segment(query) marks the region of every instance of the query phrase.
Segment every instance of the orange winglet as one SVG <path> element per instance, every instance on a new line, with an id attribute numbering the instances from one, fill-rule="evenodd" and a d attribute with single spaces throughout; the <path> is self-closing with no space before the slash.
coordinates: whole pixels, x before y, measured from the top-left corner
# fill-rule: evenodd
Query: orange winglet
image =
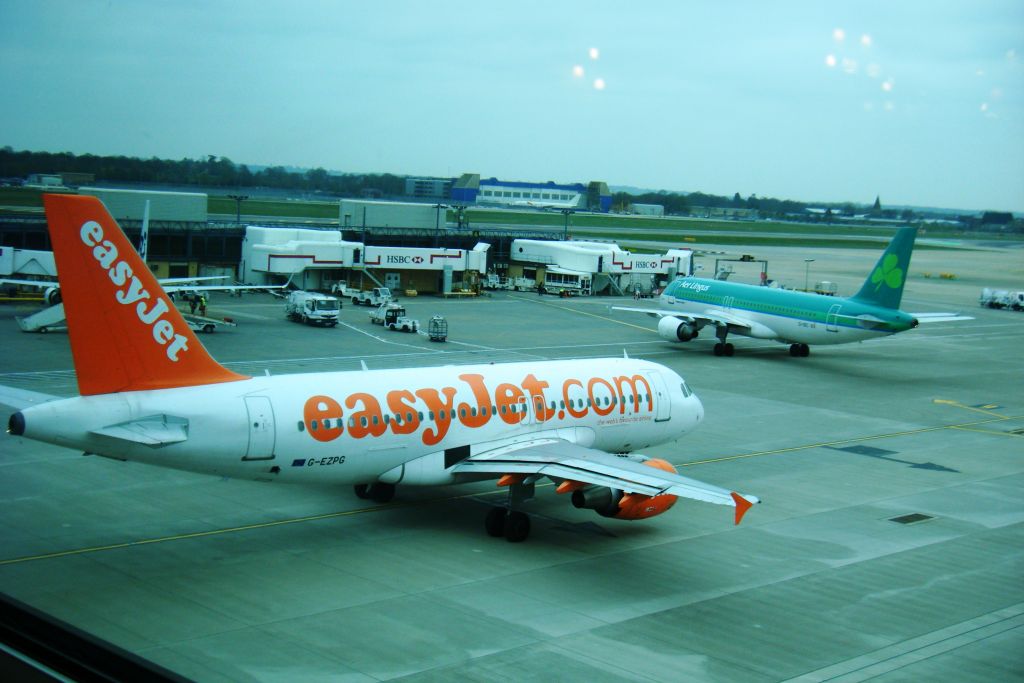
<path id="1" fill-rule="evenodd" d="M 586 483 L 572 480 L 565 480 L 560 483 L 556 489 L 556 494 L 562 494 L 569 493 L 584 487 Z"/>
<path id="2" fill-rule="evenodd" d="M 741 496 L 737 492 L 732 492 L 731 495 L 735 503 L 735 525 L 740 524 L 744 515 L 752 507 L 752 503 Z"/>
<path id="3" fill-rule="evenodd" d="M 522 483 L 527 476 L 523 474 L 505 474 L 498 480 L 497 485 L 499 487 L 509 486 Z"/>

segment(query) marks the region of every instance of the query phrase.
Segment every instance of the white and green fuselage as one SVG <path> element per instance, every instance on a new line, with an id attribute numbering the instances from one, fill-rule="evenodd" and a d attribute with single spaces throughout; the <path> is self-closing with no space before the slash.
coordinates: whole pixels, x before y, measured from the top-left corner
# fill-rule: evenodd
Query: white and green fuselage
<path id="1" fill-rule="evenodd" d="M 696 338 L 701 329 L 711 326 L 719 342 L 714 347 L 715 355 L 732 355 L 734 346 L 726 341 L 730 334 L 777 341 L 791 345 L 790 353 L 795 356 L 807 356 L 810 345 L 828 345 L 852 342 L 889 335 L 916 327 L 919 321 L 912 315 L 898 310 L 912 252 L 916 228 L 903 228 L 898 231 L 857 293 L 848 299 L 716 280 L 686 277 L 673 281 L 662 294 L 660 310 L 625 308 L 619 309 L 649 314 L 659 318 L 657 332 L 665 340 L 685 342 Z"/>
<path id="2" fill-rule="evenodd" d="M 913 316 L 896 309 L 852 298 L 841 298 L 697 278 L 681 278 L 670 284 L 661 296 L 662 311 L 678 313 L 681 318 L 721 317 L 724 321 L 734 320 L 735 324 L 729 324 L 729 333 L 758 338 L 812 345 L 839 344 L 893 334 L 913 328 L 917 323 Z"/>

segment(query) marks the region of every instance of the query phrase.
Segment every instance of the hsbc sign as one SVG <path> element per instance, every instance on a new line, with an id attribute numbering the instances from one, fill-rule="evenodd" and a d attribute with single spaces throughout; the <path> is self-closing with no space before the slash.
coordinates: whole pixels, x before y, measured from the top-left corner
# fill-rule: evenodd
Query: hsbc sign
<path id="1" fill-rule="evenodd" d="M 383 261 L 385 264 L 396 265 L 416 265 L 423 264 L 426 259 L 422 256 L 417 255 L 411 256 L 407 255 L 385 254 Z"/>
<path id="2" fill-rule="evenodd" d="M 660 265 L 659 261 L 654 260 L 650 261 L 644 260 L 633 260 L 633 267 L 637 269 L 643 269 L 648 270 L 659 269 Z"/>
<path id="3" fill-rule="evenodd" d="M 441 270 L 446 266 L 450 266 L 456 270 L 464 270 L 467 266 L 467 254 L 471 253 L 465 250 L 366 246 L 364 262 L 367 267 L 387 267 L 395 269 L 424 270 Z"/>

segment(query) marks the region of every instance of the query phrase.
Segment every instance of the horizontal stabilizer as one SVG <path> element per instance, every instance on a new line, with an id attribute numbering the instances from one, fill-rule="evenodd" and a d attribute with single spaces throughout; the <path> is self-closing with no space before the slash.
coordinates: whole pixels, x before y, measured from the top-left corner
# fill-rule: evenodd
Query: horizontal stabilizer
<path id="1" fill-rule="evenodd" d="M 962 321 L 975 319 L 971 316 L 965 316 L 958 313 L 950 312 L 938 312 L 934 313 L 910 313 L 921 324 L 929 323 Z"/>
<path id="2" fill-rule="evenodd" d="M 92 430 L 93 434 L 141 444 L 153 447 L 158 447 L 184 441 L 188 438 L 188 420 L 179 417 L 164 415 L 154 415 L 135 420 Z"/>
<path id="3" fill-rule="evenodd" d="M 39 392 L 0 385 L 0 404 L 2 404 L 16 409 L 20 409 L 60 399 L 60 397 Z"/>

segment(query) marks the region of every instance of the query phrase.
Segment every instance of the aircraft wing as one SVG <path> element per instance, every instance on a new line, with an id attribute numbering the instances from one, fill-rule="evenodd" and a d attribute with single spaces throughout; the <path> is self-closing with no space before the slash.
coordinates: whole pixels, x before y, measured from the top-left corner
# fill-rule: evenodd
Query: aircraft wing
<path id="1" fill-rule="evenodd" d="M 747 331 L 751 329 L 751 323 L 744 318 L 720 309 L 709 309 L 699 314 L 693 314 L 661 309 L 654 309 L 612 306 L 611 310 L 643 313 L 656 318 L 672 317 L 683 321 L 696 323 L 698 328 L 711 324 L 717 327 L 729 326 L 731 330 Z"/>
<path id="2" fill-rule="evenodd" d="M 63 397 L 2 385 L 0 385 L 0 404 L 1 404 L 20 410 L 20 409 L 43 403 L 61 399 Z"/>
<path id="3" fill-rule="evenodd" d="M 521 474 L 548 477 L 560 482 L 567 480 L 619 489 L 624 492 L 652 496 L 667 494 L 737 508 L 736 524 L 751 505 L 761 502 L 756 496 L 736 493 L 723 488 L 644 465 L 627 457 L 622 457 L 557 439 L 541 439 L 499 448 L 474 455 L 452 467 L 454 472 L 470 474 Z"/>
<path id="4" fill-rule="evenodd" d="M 931 313 L 909 313 L 920 323 L 952 322 L 957 321 L 973 320 L 973 316 L 966 316 L 951 312 L 933 312 Z"/>
<path id="5" fill-rule="evenodd" d="M 218 280 L 226 279 L 230 276 L 223 276 L 184 277 L 162 278 L 158 280 L 161 285 L 174 285 L 186 283 L 196 283 L 201 281 Z"/>
<path id="6" fill-rule="evenodd" d="M 179 285 L 162 286 L 166 292 L 171 293 L 182 291 L 227 291 L 250 290 L 265 290 L 282 289 L 285 285 L 198 285 L 200 286 L 192 285 L 183 284 Z"/>
<path id="7" fill-rule="evenodd" d="M 39 288 L 58 287 L 59 283 L 56 281 L 34 280 L 29 280 L 5 278 L 0 278 L 0 285 L 9 284 L 24 286 L 39 287 Z"/>

